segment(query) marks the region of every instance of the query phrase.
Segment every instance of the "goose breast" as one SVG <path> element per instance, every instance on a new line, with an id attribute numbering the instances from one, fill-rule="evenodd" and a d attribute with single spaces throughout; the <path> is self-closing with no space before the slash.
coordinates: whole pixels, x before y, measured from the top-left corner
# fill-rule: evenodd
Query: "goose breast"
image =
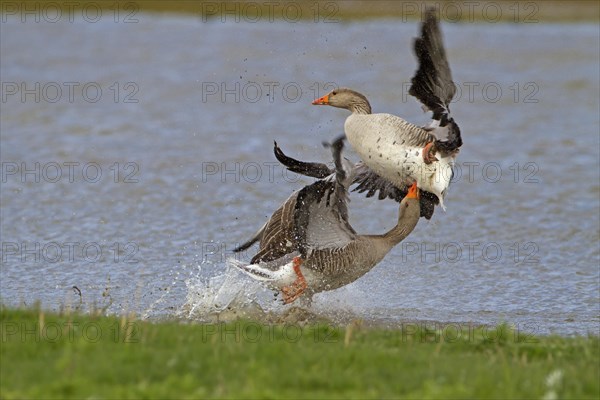
<path id="1" fill-rule="evenodd" d="M 394 115 L 382 114 L 352 114 L 345 121 L 345 132 L 348 140 L 364 162 L 378 174 L 394 183 L 399 187 L 409 186 L 416 181 L 419 188 L 434 194 L 439 198 L 440 204 L 444 207 L 443 199 L 452 178 L 452 169 L 454 165 L 456 154 L 435 154 L 439 160 L 430 164 L 424 164 L 422 152 L 425 145 L 436 139 L 429 132 Z"/>

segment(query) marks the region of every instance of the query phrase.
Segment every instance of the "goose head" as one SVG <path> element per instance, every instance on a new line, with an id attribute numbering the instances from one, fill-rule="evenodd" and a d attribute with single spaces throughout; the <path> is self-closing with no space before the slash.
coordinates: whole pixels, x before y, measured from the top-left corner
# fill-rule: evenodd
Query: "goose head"
<path id="1" fill-rule="evenodd" d="M 329 105 L 335 107 L 347 109 L 353 113 L 364 114 L 371 114 L 371 107 L 369 102 L 365 96 L 358 92 L 347 88 L 340 88 L 333 90 L 324 96 L 317 99 L 312 102 L 313 105 Z"/>
<path id="2" fill-rule="evenodd" d="M 402 200 L 400 204 L 400 210 L 399 221 L 407 220 L 408 221 L 417 221 L 420 217 L 420 196 L 418 187 L 417 187 L 416 183 L 410 187 L 406 196 Z"/>

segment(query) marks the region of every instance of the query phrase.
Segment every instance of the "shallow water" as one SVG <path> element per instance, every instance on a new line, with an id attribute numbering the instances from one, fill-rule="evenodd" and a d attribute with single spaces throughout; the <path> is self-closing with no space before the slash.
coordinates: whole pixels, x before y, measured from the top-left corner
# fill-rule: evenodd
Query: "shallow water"
<path id="1" fill-rule="evenodd" d="M 312 180 L 285 174 L 272 157 L 273 138 L 291 155 L 302 159 L 328 161 L 329 153 L 319 144 L 342 133 L 346 110 L 310 106 L 310 101 L 330 89 L 327 83 L 355 88 L 369 96 L 375 112 L 391 112 L 423 125 L 428 119 L 406 91 L 415 63 L 410 47 L 417 25 L 393 20 L 334 23 L 223 23 L 190 17 L 139 15 L 137 23 L 126 24 L 106 18 L 97 22 L 21 23 L 13 17 L 2 23 L 0 37 L 2 94 L 1 133 L 2 184 L 1 197 L 2 236 L 1 301 L 9 305 L 41 303 L 47 308 L 96 307 L 111 312 L 133 311 L 144 317 L 179 316 L 202 319 L 210 309 L 254 300 L 264 308 L 273 307 L 273 294 L 236 274 L 225 276 L 225 260 L 235 245 L 249 237 L 291 192 Z M 446 199 L 447 212 L 438 209 L 430 222 L 422 220 L 411 235 L 360 281 L 339 290 L 315 296 L 312 310 L 329 315 L 344 311 L 361 318 L 391 322 L 416 321 L 468 322 L 490 324 L 507 321 L 535 333 L 583 334 L 598 331 L 600 319 L 599 53 L 598 25 L 493 24 L 443 24 L 449 60 L 462 95 L 451 108 L 466 141 L 459 157 L 459 172 Z M 397 205 L 352 195 L 351 221 L 359 232 L 377 233 L 390 229 L 397 217 Z"/>

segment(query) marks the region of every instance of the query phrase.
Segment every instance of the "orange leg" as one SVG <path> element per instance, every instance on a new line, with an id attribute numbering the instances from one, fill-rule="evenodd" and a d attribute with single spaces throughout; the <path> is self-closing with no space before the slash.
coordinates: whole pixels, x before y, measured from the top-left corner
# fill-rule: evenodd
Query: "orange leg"
<path id="1" fill-rule="evenodd" d="M 435 161 L 439 161 L 435 156 L 435 149 L 433 149 L 433 155 L 432 153 L 432 149 L 434 142 L 430 142 L 423 148 L 423 152 L 422 154 L 424 161 L 426 164 L 430 164 Z"/>
<path id="2" fill-rule="evenodd" d="M 307 287 L 307 283 L 300 269 L 303 260 L 299 257 L 295 257 L 293 260 L 293 269 L 297 276 L 296 280 L 292 284 L 288 286 L 283 287 L 281 290 L 283 294 L 283 304 L 290 304 L 303 294 Z"/>

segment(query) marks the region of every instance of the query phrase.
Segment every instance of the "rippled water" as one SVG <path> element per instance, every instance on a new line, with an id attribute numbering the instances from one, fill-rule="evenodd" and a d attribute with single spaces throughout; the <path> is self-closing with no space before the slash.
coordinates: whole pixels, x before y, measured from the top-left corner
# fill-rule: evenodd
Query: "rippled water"
<path id="1" fill-rule="evenodd" d="M 240 274 L 223 275 L 231 248 L 251 235 L 291 192 L 312 180 L 284 174 L 271 155 L 273 138 L 291 155 L 303 159 L 328 161 L 329 154 L 319 143 L 341 133 L 347 111 L 309 105 L 314 96 L 325 94 L 328 82 L 357 89 L 368 96 L 376 112 L 393 112 L 419 124 L 428 122 L 417 102 L 405 94 L 415 63 L 410 47 L 417 25 L 393 20 L 338 23 L 204 23 L 199 18 L 140 15 L 136 24 L 114 23 L 109 17 L 98 22 L 22 23 L 9 17 L 0 34 L 2 95 L 1 132 L 2 185 L 1 196 L 2 237 L 1 302 L 8 305 L 31 304 L 37 300 L 50 309 L 72 306 L 105 308 L 108 312 L 133 311 L 145 317 L 181 315 L 200 319 L 208 306 L 226 306 L 236 294 L 246 299 L 258 289 Z M 447 198 L 447 213 L 438 209 L 430 222 L 422 220 L 412 234 L 361 280 L 337 291 L 316 295 L 312 310 L 324 314 L 344 311 L 361 318 L 392 322 L 421 321 L 492 323 L 508 321 L 535 333 L 599 333 L 600 198 L 599 165 L 599 27 L 595 25 L 445 24 L 443 28 L 454 77 L 463 93 L 451 109 L 462 130 L 465 143 L 459 158 L 460 171 Z M 389 229 L 397 217 L 397 205 L 352 195 L 351 221 L 359 232 L 377 233 Z M 270 305 L 273 293 L 260 289 L 257 302 Z"/>

